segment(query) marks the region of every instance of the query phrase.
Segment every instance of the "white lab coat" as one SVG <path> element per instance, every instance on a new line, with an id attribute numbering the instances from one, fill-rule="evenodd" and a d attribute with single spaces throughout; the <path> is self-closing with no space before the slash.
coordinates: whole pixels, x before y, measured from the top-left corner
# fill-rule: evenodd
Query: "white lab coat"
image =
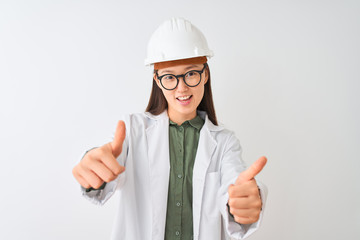
<path id="1" fill-rule="evenodd" d="M 86 193 L 82 187 L 83 195 L 94 203 L 103 205 L 114 193 L 118 189 L 120 194 L 116 218 L 113 229 L 112 240 L 163 240 L 165 229 L 170 165 L 169 156 L 169 119 L 166 110 L 161 114 L 156 116 L 149 113 L 133 114 L 124 117 L 126 128 L 126 135 L 122 153 L 118 158 L 119 163 L 125 166 L 126 170 L 115 180 L 107 184 L 103 190 L 97 190 Z M 233 133 L 223 127 L 214 125 L 208 118 L 205 112 L 197 112 L 206 121 L 201 129 L 197 152 L 193 169 L 193 226 L 194 240 L 211 240 L 242 239 L 248 236 L 258 228 L 263 215 L 267 193 L 266 187 L 258 182 L 263 203 L 263 208 L 258 222 L 248 225 L 240 225 L 229 215 L 227 207 L 228 197 L 228 188 L 230 184 L 234 183 L 239 173 L 247 168 L 241 158 L 241 148 L 238 140 Z"/>

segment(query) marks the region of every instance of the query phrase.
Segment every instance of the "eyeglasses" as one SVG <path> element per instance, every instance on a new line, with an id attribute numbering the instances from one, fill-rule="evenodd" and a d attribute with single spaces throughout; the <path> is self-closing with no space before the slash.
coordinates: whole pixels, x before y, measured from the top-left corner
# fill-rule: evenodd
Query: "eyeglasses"
<path id="1" fill-rule="evenodd" d="M 160 76 L 159 77 L 157 72 L 156 70 L 156 75 L 160 82 L 163 88 L 167 90 L 172 90 L 176 88 L 178 86 L 179 82 L 179 78 L 182 77 L 184 81 L 185 84 L 190 87 L 196 87 L 201 81 L 201 76 L 207 65 L 205 62 L 203 69 L 199 71 L 200 70 L 193 70 L 189 71 L 184 74 L 181 75 L 167 74 Z"/>

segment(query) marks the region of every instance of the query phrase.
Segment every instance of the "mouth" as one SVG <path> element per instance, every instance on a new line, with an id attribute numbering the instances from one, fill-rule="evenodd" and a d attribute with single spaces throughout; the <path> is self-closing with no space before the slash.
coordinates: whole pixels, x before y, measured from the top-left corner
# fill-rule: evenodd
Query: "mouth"
<path id="1" fill-rule="evenodd" d="M 188 95 L 186 96 L 180 96 L 176 98 L 181 104 L 186 104 L 190 103 L 191 98 L 192 100 L 192 95 Z"/>

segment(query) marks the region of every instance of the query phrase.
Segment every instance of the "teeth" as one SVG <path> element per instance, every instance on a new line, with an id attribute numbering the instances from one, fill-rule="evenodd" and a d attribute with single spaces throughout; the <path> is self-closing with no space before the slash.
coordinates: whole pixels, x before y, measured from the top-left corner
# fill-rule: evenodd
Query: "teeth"
<path id="1" fill-rule="evenodd" d="M 186 100 L 190 98 L 190 96 L 185 96 L 181 97 L 178 97 L 179 100 Z"/>

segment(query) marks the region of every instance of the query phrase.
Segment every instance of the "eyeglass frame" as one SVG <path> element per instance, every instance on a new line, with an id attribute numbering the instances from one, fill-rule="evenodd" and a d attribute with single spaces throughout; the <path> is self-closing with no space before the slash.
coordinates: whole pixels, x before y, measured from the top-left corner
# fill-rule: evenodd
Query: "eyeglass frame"
<path id="1" fill-rule="evenodd" d="M 201 76 L 204 71 L 208 65 L 206 64 L 208 63 L 204 63 L 204 66 L 202 70 L 191 70 L 183 74 L 178 75 L 170 74 L 165 74 L 161 76 L 158 75 L 158 70 L 155 71 L 155 73 L 160 82 L 161 86 L 165 89 L 170 91 L 176 89 L 178 85 L 180 80 L 178 79 L 181 77 L 186 85 L 189 87 L 195 87 L 199 85 L 201 81 Z M 188 84 L 187 83 L 185 80 L 185 76 L 190 72 L 196 72 L 200 74 L 200 77 L 199 81 L 196 85 L 192 86 Z M 164 76 L 168 76 L 166 75 L 170 75 L 175 77 L 177 81 L 177 83 L 174 88 L 170 89 L 166 88 L 162 83 L 162 81 L 161 81 Z"/>

